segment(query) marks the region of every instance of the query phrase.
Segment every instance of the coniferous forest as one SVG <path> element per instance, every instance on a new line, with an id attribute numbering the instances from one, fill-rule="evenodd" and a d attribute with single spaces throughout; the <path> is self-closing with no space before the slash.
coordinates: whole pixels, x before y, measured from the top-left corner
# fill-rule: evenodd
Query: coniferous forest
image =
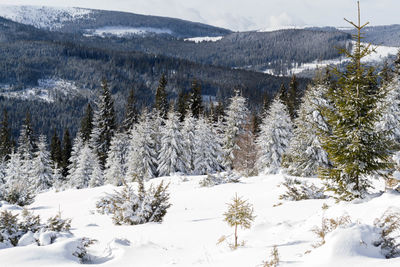
<path id="1" fill-rule="evenodd" d="M 347 63 L 316 69 L 312 80 L 294 75 L 284 77 L 233 69 L 222 63 L 219 67 L 209 59 L 193 60 L 192 55 L 202 58 L 214 43 L 205 43 L 198 53 L 174 55 L 176 46 L 168 46 L 171 51 L 160 57 L 153 55 L 151 36 L 140 45 L 149 43 L 149 53 L 120 51 L 127 43 L 113 49 L 86 46 L 77 32 L 50 32 L 4 20 L 5 24 L 28 29 L 46 34 L 34 41 L 25 34 L 15 34 L 22 46 L 1 45 L 0 49 L 11 49 L 0 64 L 1 79 L 25 86 L 39 77 L 31 77 L 36 63 L 43 59 L 41 68 L 68 77 L 68 71 L 81 74 L 78 81 L 86 83 L 86 91 L 70 97 L 60 91 L 56 101 L 11 100 L 5 95 L 0 96 L 2 111 L 0 123 L 0 261 L 7 266 L 44 266 L 109 263 L 113 266 L 161 266 L 167 262 L 181 266 L 201 265 L 230 266 L 284 266 L 295 263 L 301 266 L 398 266 L 400 256 L 400 51 L 392 64 L 375 67 L 364 60 L 376 51 L 374 46 L 363 41 L 368 24 L 361 24 L 361 10 L 358 2 L 358 22 L 346 20 L 353 28 L 352 43 L 324 55 L 340 53 Z M 227 46 L 214 60 L 223 62 L 224 54 L 237 49 Z M 24 49 L 23 63 L 14 61 Z M 66 43 L 66 35 L 75 36 L 76 40 Z M 169 42 L 184 46 L 175 36 Z M 199 24 L 192 30 L 208 30 Z M 241 38 L 231 45 L 241 46 Z M 32 65 L 25 62 L 33 54 Z M 50 42 L 48 35 L 60 38 Z M 238 62 L 241 55 L 230 59 Z M 107 42 L 99 40 L 97 47 Z M 137 78 L 141 81 L 127 83 Z"/>

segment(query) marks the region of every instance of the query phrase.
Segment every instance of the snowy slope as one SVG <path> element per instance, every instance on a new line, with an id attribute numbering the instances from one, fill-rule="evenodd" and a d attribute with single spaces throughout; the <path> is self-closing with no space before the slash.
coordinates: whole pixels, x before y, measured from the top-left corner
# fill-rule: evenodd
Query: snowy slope
<path id="1" fill-rule="evenodd" d="M 169 210 L 162 224 L 152 223 L 135 226 L 115 226 L 109 217 L 95 212 L 95 201 L 106 192 L 111 192 L 116 188 L 110 185 L 91 189 L 77 190 L 68 190 L 60 193 L 50 192 L 40 194 L 29 208 L 44 218 L 52 216 L 61 209 L 63 217 L 72 217 L 72 231 L 74 238 L 43 247 L 32 246 L 11 248 L 0 250 L 0 261 L 3 266 L 76 266 L 77 262 L 70 254 L 76 238 L 81 237 L 95 238 L 99 241 L 89 249 L 95 266 L 241 266 L 262 266 L 262 262 L 268 259 L 272 246 L 277 244 L 281 260 L 281 266 L 400 266 L 400 258 L 386 260 L 377 249 L 370 244 L 375 235 L 368 229 L 375 218 L 380 217 L 387 208 L 392 206 L 400 210 L 400 194 L 386 193 L 381 196 L 358 202 L 336 204 L 334 199 L 285 202 L 273 208 L 284 189 L 277 186 L 284 178 L 280 175 L 245 178 L 238 184 L 228 184 L 207 188 L 199 187 L 198 182 L 203 177 L 188 177 L 187 182 L 181 177 L 170 177 L 155 179 L 150 182 L 158 184 L 161 179 L 171 182 L 170 189 L 172 206 Z M 236 192 L 254 204 L 256 219 L 250 230 L 239 230 L 239 240 L 245 240 L 245 246 L 233 251 L 224 243 L 217 245 L 217 240 L 224 234 L 232 241 L 232 231 L 223 220 L 222 214 L 227 210 L 226 203 L 230 201 Z M 346 229 L 339 229 L 327 237 L 327 244 L 315 250 L 310 246 L 318 240 L 310 230 L 315 226 L 320 226 L 322 216 L 330 218 L 340 216 L 347 212 L 356 224 Z M 325 211 L 320 208 L 324 203 L 331 207 Z M 318 183 L 316 179 L 306 179 Z M 313 251 L 309 254 L 304 253 L 309 250 Z"/>
<path id="2" fill-rule="evenodd" d="M 37 6 L 20 6 L 0 5 L 0 16 L 20 23 L 34 26 L 38 28 L 53 30 L 59 29 L 63 26 L 65 22 L 78 20 L 84 18 L 89 18 L 92 11 L 88 9 L 78 8 L 53 7 Z"/>

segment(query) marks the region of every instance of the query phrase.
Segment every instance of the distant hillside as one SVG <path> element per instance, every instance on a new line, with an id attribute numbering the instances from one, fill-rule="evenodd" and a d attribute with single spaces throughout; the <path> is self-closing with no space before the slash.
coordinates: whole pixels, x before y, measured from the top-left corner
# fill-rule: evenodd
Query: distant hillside
<path id="1" fill-rule="evenodd" d="M 46 7 L 32 6 L 16 6 L 0 5 L 0 16 L 20 23 L 34 26 L 41 29 L 73 33 L 107 35 L 126 35 L 135 34 L 139 35 L 152 34 L 166 34 L 181 38 L 209 36 L 222 36 L 231 32 L 228 30 L 204 24 L 177 19 L 164 17 L 141 15 L 123 12 L 98 10 L 79 8 Z"/>

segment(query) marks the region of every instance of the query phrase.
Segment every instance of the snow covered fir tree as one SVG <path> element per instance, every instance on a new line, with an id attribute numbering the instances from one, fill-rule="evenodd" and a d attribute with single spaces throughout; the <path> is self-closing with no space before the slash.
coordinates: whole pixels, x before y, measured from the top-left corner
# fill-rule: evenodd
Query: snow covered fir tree
<path id="1" fill-rule="evenodd" d="M 71 266 L 77 263 L 116 266 L 163 266 L 167 264 L 182 266 L 284 266 L 292 264 L 303 266 L 400 266 L 400 51 L 386 63 L 367 60 L 382 47 L 367 44 L 387 35 L 388 28 L 370 27 L 361 24 L 360 11 L 357 23 L 350 22 L 355 30 L 330 28 L 291 29 L 268 32 L 233 32 L 201 24 L 159 17 L 135 16 L 141 30 L 120 23 L 133 20 L 128 13 L 104 13 L 100 10 L 73 9 L 52 9 L 54 29 L 38 29 L 1 19 L 2 9 L 0 4 L 1 51 L 6 55 L 17 44 L 26 48 L 25 63 L 6 57 L 0 63 L 0 103 L 4 104 L 0 121 L 0 266 Z M 40 89 L 44 82 L 32 74 L 36 81 L 26 86 L 23 81 L 31 78 L 30 67 L 28 55 L 43 42 L 50 46 L 42 49 L 44 65 L 52 63 L 51 53 L 62 53 L 54 59 L 70 67 L 66 75 L 59 66 L 56 72 L 71 78 L 80 71 L 85 85 L 57 81 L 57 88 Z M 69 114 L 41 114 L 52 122 L 50 132 L 37 115 L 37 109 L 24 107 L 30 96 L 40 98 L 40 106 L 52 107 L 45 110 L 61 110 L 59 100 L 65 100 L 66 110 L 79 117 L 76 123 Z M 262 47 L 270 49 L 277 57 L 264 65 L 263 54 L 257 55 L 261 73 L 253 71 L 251 55 Z M 325 58 L 327 51 L 317 45 L 333 38 L 343 49 L 343 57 Z M 4 74 L 16 61 L 21 67 L 10 79 L 18 80 L 18 85 L 2 83 Z M 270 39 L 279 44 L 288 57 L 300 53 L 308 62 L 285 61 Z M 290 51 L 285 45 L 287 39 L 304 40 L 304 36 L 313 36 L 313 45 L 305 46 L 293 41 Z M 304 67 L 339 61 L 336 66 L 300 72 Z M 221 63 L 224 54 L 237 44 L 228 67 Z M 288 65 L 281 76 L 266 75 L 280 64 Z M 21 38 L 29 39 L 40 32 L 44 36 L 27 45 Z M 45 8 L 24 7 L 34 13 L 41 12 L 46 23 Z M 14 103 L 9 92 L 18 92 L 22 98 Z M 113 26 L 91 29 L 92 25 L 106 25 L 110 19 Z M 234 54 L 247 53 L 249 58 L 242 61 Z M 176 50 L 191 55 L 175 58 Z M 16 113 L 15 103 L 23 107 Z M 30 33 L 9 34 L 19 30 Z M 311 57 L 316 52 L 322 59 Z M 149 51 L 141 55 L 144 46 Z M 47 35 L 55 37 L 50 43 Z M 130 69 L 118 68 L 127 64 Z M 151 20 L 155 27 L 147 27 Z M 246 62 L 246 70 L 239 69 Z M 85 71 L 92 72 L 89 79 Z"/>

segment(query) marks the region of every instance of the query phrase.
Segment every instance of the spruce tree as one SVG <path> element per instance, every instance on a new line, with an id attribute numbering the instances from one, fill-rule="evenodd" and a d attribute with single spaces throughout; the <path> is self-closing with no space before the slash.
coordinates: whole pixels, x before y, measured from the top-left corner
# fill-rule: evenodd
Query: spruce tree
<path id="1" fill-rule="evenodd" d="M 181 132 L 181 128 L 178 117 L 172 109 L 168 114 L 168 119 L 166 122 L 162 132 L 161 143 L 161 147 L 159 152 L 158 161 L 158 172 L 160 176 L 167 176 L 174 173 L 179 172 L 186 173 L 189 168 L 187 159 L 185 158 L 183 137 Z"/>
<path id="2" fill-rule="evenodd" d="M 7 110 L 3 108 L 3 118 L 1 122 L 0 135 L 0 162 L 4 162 L 8 160 L 9 156 L 11 153 L 12 149 L 11 134 L 11 130 L 8 123 L 8 117 Z"/>
<path id="3" fill-rule="evenodd" d="M 190 109 L 193 117 L 197 119 L 199 118 L 199 117 L 203 112 L 202 96 L 201 91 L 201 86 L 196 79 L 192 83 L 191 91 L 190 96 Z"/>
<path id="4" fill-rule="evenodd" d="M 166 89 L 167 84 L 167 80 L 165 74 L 163 74 L 159 80 L 159 84 L 156 91 L 155 100 L 155 107 L 158 112 L 163 119 L 166 119 L 168 114 L 169 106 Z"/>
<path id="5" fill-rule="evenodd" d="M 288 91 L 287 90 L 286 102 L 285 104 L 287 105 L 290 116 L 292 120 L 297 117 L 297 109 L 299 104 L 301 100 L 301 94 L 299 90 L 297 79 L 295 75 L 293 75 L 290 83 Z"/>
<path id="6" fill-rule="evenodd" d="M 225 168 L 229 170 L 233 168 L 234 156 L 236 150 L 239 149 L 237 143 L 239 135 L 243 132 L 245 124 L 248 118 L 249 114 L 248 110 L 246 106 L 246 99 L 239 94 L 239 91 L 236 91 L 234 96 L 230 99 L 230 104 L 226 112 L 226 120 L 224 128 L 224 143 L 223 147 L 224 151 L 224 158 L 225 156 L 224 164 Z"/>
<path id="7" fill-rule="evenodd" d="M 182 133 L 184 145 L 184 150 L 186 155 L 185 158 L 187 159 L 188 165 L 188 169 L 187 171 L 189 175 L 194 169 L 195 146 L 196 132 L 197 121 L 192 115 L 190 111 L 189 111 L 183 123 L 182 129 Z"/>
<path id="8" fill-rule="evenodd" d="M 124 120 L 122 124 L 122 129 L 126 132 L 128 132 L 133 126 L 135 124 L 138 122 L 138 111 L 136 106 L 136 102 L 135 93 L 133 89 L 131 89 L 129 95 L 126 105 L 125 110 L 125 116 Z"/>
<path id="9" fill-rule="evenodd" d="M 39 138 L 37 146 L 37 151 L 35 152 L 35 156 L 33 160 L 32 168 L 32 175 L 34 187 L 38 193 L 39 192 L 49 189 L 53 184 L 53 176 L 52 178 L 53 171 L 51 166 L 51 162 L 50 153 L 47 149 L 47 144 L 46 137 L 42 134 Z"/>
<path id="10" fill-rule="evenodd" d="M 93 128 L 92 132 L 90 136 L 90 145 L 97 155 L 100 162 L 101 167 L 104 167 L 111 142 L 113 136 L 116 128 L 114 105 L 114 103 L 110 92 L 106 80 L 102 80 L 102 91 L 100 96 L 97 102 L 97 106 L 94 114 L 93 123 Z"/>
<path id="11" fill-rule="evenodd" d="M 129 137 L 127 133 L 123 132 L 124 133 L 116 133 L 112 140 L 105 167 L 104 176 L 106 182 L 114 185 L 119 186 L 123 185 L 127 169 L 127 164 L 129 145 Z M 131 130 L 133 129 L 134 125 L 132 125 Z"/>
<path id="12" fill-rule="evenodd" d="M 276 173 L 280 170 L 283 157 L 289 146 L 289 143 L 292 136 L 293 126 L 287 108 L 278 96 L 275 99 L 271 105 L 270 109 L 263 121 L 260 128 L 261 130 L 257 139 L 257 143 L 259 147 L 259 156 L 257 162 L 257 167 L 260 172 L 271 173 Z"/>
<path id="13" fill-rule="evenodd" d="M 82 134 L 79 132 L 78 132 L 74 140 L 72 148 L 71 155 L 69 159 L 70 163 L 68 167 L 68 179 L 72 178 L 71 177 L 76 171 L 78 164 L 78 163 L 80 152 L 83 147 L 85 143 L 83 139 Z"/>
<path id="14" fill-rule="evenodd" d="M 188 102 L 187 104 L 188 99 L 188 95 L 187 94 L 184 90 L 180 90 L 179 95 L 178 93 L 177 108 L 177 114 L 178 112 L 180 122 L 182 122 L 185 120 L 187 112 L 188 106 Z"/>
<path id="15" fill-rule="evenodd" d="M 85 143 L 86 142 L 89 141 L 93 128 L 93 110 L 90 104 L 90 103 L 86 106 L 85 113 L 81 121 L 81 127 L 80 129 L 81 137 Z"/>
<path id="16" fill-rule="evenodd" d="M 51 161 L 52 160 L 54 165 L 62 166 L 62 151 L 61 142 L 57 134 L 57 130 L 55 128 L 53 134 L 51 141 L 50 148 Z"/>
<path id="17" fill-rule="evenodd" d="M 67 176 L 68 172 L 68 167 L 70 164 L 71 163 L 70 160 L 72 150 L 72 146 L 71 141 L 70 134 L 68 129 L 66 129 L 63 136 L 62 158 L 62 162 L 60 166 L 61 168 L 62 166 L 62 174 L 65 178 Z"/>
<path id="18" fill-rule="evenodd" d="M 220 159 L 222 154 L 222 148 L 218 139 L 217 133 L 214 130 L 212 125 L 208 123 L 204 117 L 200 116 L 200 117 L 196 122 L 195 128 L 194 137 L 191 141 L 193 143 L 192 154 L 192 158 L 194 169 L 194 174 L 198 175 L 202 175 L 217 172 L 222 170 L 220 163 Z"/>
<path id="19" fill-rule="evenodd" d="M 320 129 L 326 129 L 327 126 L 321 114 L 319 107 L 324 106 L 329 107 L 329 104 L 325 98 L 331 84 L 329 76 L 322 77 L 322 76 L 318 74 L 312 85 L 309 86 L 306 91 L 298 112 L 298 116 L 294 121 L 295 126 L 293 139 L 291 140 L 289 149 L 285 160 L 285 164 L 290 174 L 300 176 L 308 177 L 317 175 L 319 168 L 328 167 L 330 166 L 328 155 L 322 146 L 319 134 Z"/>
<path id="20" fill-rule="evenodd" d="M 391 131 L 376 131 L 375 125 L 382 117 L 382 103 L 386 94 L 385 90 L 379 90 L 377 83 L 378 78 L 373 68 L 366 68 L 362 62 L 363 58 L 371 53 L 370 45 L 366 45 L 361 42 L 363 28 L 369 24 L 360 25 L 360 12 L 358 12 L 358 24 L 348 21 L 357 30 L 356 39 L 353 52 L 344 50 L 345 55 L 351 60 L 344 71 L 335 70 L 338 77 L 337 88 L 332 89 L 327 95 L 327 100 L 332 103 L 331 107 L 321 107 L 323 117 L 326 119 L 329 131 L 322 131 L 322 146 L 327 152 L 333 166 L 322 171 L 321 176 L 326 182 L 327 189 L 335 192 L 339 200 L 350 200 L 364 196 L 372 186 L 370 177 L 374 175 L 385 175 L 382 173 L 390 167 L 389 160 L 391 143 L 389 138 Z"/>
<path id="21" fill-rule="evenodd" d="M 34 152 L 36 147 L 34 134 L 33 129 L 31 123 L 31 116 L 29 112 L 28 113 L 27 111 L 26 116 L 24 123 L 21 128 L 19 137 L 18 142 L 18 147 L 17 151 L 23 160 L 31 160 L 33 157 Z"/>
<path id="22" fill-rule="evenodd" d="M 127 154 L 126 165 L 126 182 L 131 181 L 136 177 L 140 177 L 146 179 L 150 179 L 157 176 L 157 151 L 160 151 L 156 149 L 157 142 L 156 138 L 160 136 L 153 131 L 158 130 L 158 127 L 154 127 L 153 123 L 158 121 L 151 118 L 146 109 L 142 113 L 138 124 L 130 130 L 130 142 Z M 160 116 L 156 115 L 156 119 Z"/>

